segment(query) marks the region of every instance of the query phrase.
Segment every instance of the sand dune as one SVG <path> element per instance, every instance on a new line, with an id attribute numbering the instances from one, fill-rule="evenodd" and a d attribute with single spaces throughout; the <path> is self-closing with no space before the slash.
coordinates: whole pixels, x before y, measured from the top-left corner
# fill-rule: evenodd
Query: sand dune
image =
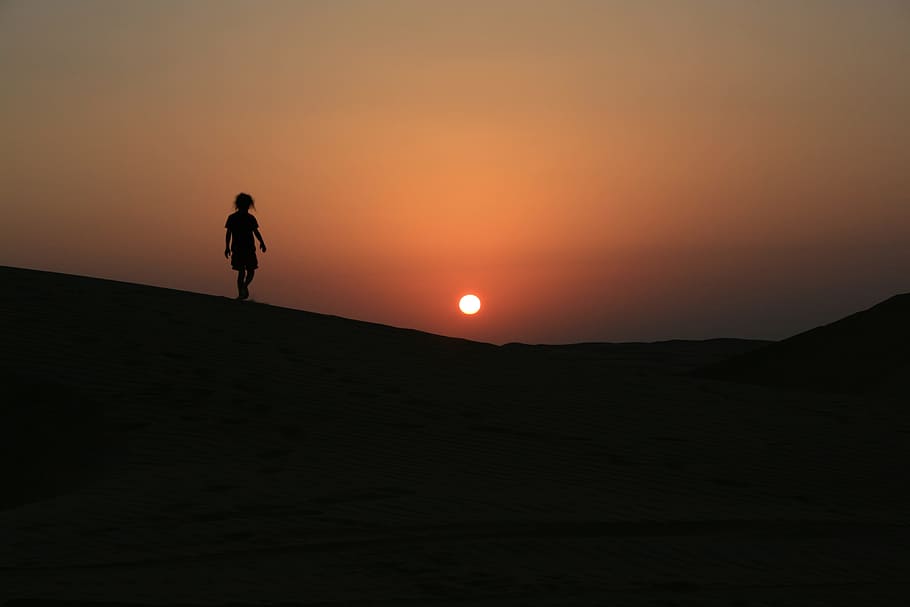
<path id="1" fill-rule="evenodd" d="M 1 268 L 0 277 L 10 288 L 0 302 L 3 324 L 2 498 L 0 506 L 0 600 L 14 606 L 73 605 L 904 605 L 909 599 L 910 492 L 905 482 L 910 416 L 894 394 L 825 394 L 735 383 L 696 376 L 693 371 L 739 355 L 771 357 L 781 346 L 738 340 L 560 346 L 490 345 L 224 298 L 51 273 Z"/>
<path id="2" fill-rule="evenodd" d="M 830 324 L 818 327 L 777 343 L 753 350 L 709 366 L 703 371 L 706 376 L 765 385 L 832 392 L 862 393 L 877 392 L 907 395 L 903 380 L 910 371 L 910 293 L 893 297 L 871 308 Z"/>

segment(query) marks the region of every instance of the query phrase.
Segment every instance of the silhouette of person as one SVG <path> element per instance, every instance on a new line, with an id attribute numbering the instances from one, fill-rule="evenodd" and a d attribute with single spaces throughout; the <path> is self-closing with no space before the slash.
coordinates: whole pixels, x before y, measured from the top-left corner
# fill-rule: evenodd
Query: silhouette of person
<path id="1" fill-rule="evenodd" d="M 254 236 L 259 242 L 259 247 L 262 252 L 266 252 L 266 246 L 260 232 L 257 219 L 249 213 L 250 208 L 256 209 L 253 198 L 248 193 L 239 193 L 233 203 L 237 211 L 228 216 L 225 226 L 226 230 L 224 255 L 231 260 L 232 268 L 238 272 L 237 284 L 238 292 L 238 299 L 247 299 L 249 295 L 249 285 L 253 280 L 258 264 L 255 248 Z"/>

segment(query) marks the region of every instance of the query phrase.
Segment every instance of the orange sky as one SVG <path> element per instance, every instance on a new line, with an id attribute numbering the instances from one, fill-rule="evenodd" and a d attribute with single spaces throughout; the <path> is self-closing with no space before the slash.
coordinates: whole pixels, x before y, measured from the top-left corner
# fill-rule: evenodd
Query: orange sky
<path id="1" fill-rule="evenodd" d="M 0 130 L 0 192 L 7 203 L 0 263 L 83 274 L 232 296 L 234 277 L 222 255 L 223 223 L 236 192 L 251 192 L 269 249 L 252 289 L 254 298 L 270 303 L 489 341 L 555 342 L 736 336 L 776 338 L 830 320 L 910 287 L 910 14 L 906 3 L 828 1 L 740 3 L 717 1 L 594 2 L 590 0 L 451 2 L 345 0 L 318 2 L 0 2 Z M 481 295 L 485 308 L 474 318 L 457 312 L 458 297 L 468 291 Z"/>

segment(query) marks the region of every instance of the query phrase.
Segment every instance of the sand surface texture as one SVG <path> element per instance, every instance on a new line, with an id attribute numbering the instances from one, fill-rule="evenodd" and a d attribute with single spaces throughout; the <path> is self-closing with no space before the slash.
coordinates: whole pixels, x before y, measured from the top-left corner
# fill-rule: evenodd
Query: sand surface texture
<path id="1" fill-rule="evenodd" d="M 3 339 L 2 486 L 0 501 L 0 601 L 18 607 L 113 605 L 903 605 L 910 604 L 910 488 L 910 412 L 898 392 L 825 394 L 727 382 L 693 375 L 690 371 L 765 345 L 741 340 L 549 347 L 511 345 L 499 347 L 219 297 L 3 267 L 0 306 Z"/>

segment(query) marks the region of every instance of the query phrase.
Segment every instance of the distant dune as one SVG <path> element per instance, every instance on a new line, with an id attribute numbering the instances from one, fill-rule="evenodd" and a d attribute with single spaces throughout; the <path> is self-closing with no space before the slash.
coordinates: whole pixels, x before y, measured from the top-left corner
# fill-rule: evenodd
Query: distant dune
<path id="1" fill-rule="evenodd" d="M 871 308 L 830 324 L 815 328 L 790 338 L 708 366 L 704 370 L 705 376 L 772 386 L 835 392 L 860 393 L 878 392 L 908 395 L 906 379 L 910 373 L 910 293 L 891 298 Z"/>
<path id="2" fill-rule="evenodd" d="M 0 603 L 15 607 L 125 605 L 497 605 L 749 605 L 906 605 L 910 599 L 910 492 L 905 479 L 910 453 L 910 414 L 892 389 L 906 352 L 906 295 L 829 326 L 774 344 L 741 340 L 550 346 L 496 346 L 248 302 L 139 285 L 0 267 L 4 399 L 0 414 Z M 726 381 L 766 379 L 800 363 L 783 388 Z M 790 390 L 796 386 L 833 386 L 837 393 Z M 724 380 L 697 375 L 708 367 Z"/>

